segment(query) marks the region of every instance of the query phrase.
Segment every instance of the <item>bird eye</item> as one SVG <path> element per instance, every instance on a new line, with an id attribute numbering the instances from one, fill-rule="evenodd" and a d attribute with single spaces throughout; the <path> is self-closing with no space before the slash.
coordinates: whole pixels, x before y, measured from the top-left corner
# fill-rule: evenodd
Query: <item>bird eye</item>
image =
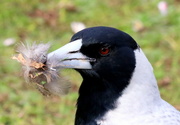
<path id="1" fill-rule="evenodd" d="M 110 47 L 101 47 L 99 51 L 99 53 L 103 56 L 104 56 L 108 55 L 110 51 Z"/>

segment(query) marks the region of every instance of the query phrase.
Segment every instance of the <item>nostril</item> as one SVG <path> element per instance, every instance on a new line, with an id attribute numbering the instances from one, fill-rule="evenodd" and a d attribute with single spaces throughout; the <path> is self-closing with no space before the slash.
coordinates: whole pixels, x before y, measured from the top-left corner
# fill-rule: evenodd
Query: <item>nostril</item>
<path id="1" fill-rule="evenodd" d="M 75 51 L 70 51 L 69 54 L 76 53 L 80 52 L 79 51 L 79 50 Z"/>

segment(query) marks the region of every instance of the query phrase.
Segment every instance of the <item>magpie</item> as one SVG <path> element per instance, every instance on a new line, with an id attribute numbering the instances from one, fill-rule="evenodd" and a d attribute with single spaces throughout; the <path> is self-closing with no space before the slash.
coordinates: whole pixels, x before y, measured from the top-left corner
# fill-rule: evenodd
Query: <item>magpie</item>
<path id="1" fill-rule="evenodd" d="M 62 67 L 75 69 L 82 76 L 83 80 L 79 90 L 79 96 L 77 100 L 77 110 L 75 116 L 75 125 L 180 125 L 180 112 L 178 111 L 172 106 L 161 98 L 158 88 L 156 79 L 153 73 L 153 69 L 140 47 L 132 37 L 126 33 L 117 29 L 109 27 L 99 26 L 85 29 L 73 35 L 69 43 L 58 49 L 52 52 L 48 56 L 48 58 L 54 57 Z"/>

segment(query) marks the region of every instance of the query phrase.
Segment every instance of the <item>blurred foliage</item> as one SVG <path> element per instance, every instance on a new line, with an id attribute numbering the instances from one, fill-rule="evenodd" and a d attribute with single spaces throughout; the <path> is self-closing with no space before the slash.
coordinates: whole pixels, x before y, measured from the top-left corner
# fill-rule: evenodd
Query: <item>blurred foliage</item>
<path id="1" fill-rule="evenodd" d="M 20 42 L 29 42 L 36 41 L 51 42 L 53 45 L 52 50 L 56 49 L 68 42 L 73 34 L 70 25 L 72 21 L 79 21 L 84 23 L 88 27 L 101 25 L 114 27 L 129 33 L 139 44 L 146 54 L 155 69 L 155 74 L 159 84 L 162 97 L 169 102 L 177 107 L 180 107 L 180 67 L 179 69 L 180 61 L 180 38 L 179 34 L 180 24 L 180 0 L 167 0 L 168 6 L 168 13 L 165 17 L 161 15 L 157 7 L 159 0 L 147 1 L 149 0 L 138 0 L 134 1 L 126 0 L 99 0 L 52 0 L 1 0 L 0 9 L 0 58 L 0 87 L 0 125 L 58 125 L 72 125 L 74 121 L 75 109 L 78 88 L 81 82 L 81 78 L 75 71 L 67 70 L 63 72 L 63 77 L 65 77 L 72 82 L 72 87 L 68 96 L 47 98 L 38 93 L 35 88 L 27 86 L 21 75 L 20 66 L 10 58 L 15 52 L 16 45 Z M 16 43 L 10 46 L 5 46 L 3 42 L 9 38 L 15 39 Z"/>

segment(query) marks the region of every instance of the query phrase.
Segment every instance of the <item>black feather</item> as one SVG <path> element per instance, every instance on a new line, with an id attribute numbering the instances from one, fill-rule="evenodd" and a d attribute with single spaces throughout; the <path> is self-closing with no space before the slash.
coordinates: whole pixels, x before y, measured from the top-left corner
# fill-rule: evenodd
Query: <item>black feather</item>
<path id="1" fill-rule="evenodd" d="M 79 39 L 82 39 L 83 44 L 80 51 L 87 56 L 91 58 L 95 58 L 97 62 L 93 62 L 92 65 L 93 68 L 90 70 L 76 70 L 83 76 L 83 81 L 80 87 L 79 92 L 79 97 L 77 101 L 77 110 L 76 114 L 75 125 L 97 125 L 96 120 L 102 118 L 107 111 L 115 108 L 116 107 L 115 103 L 119 96 L 121 96 L 122 92 L 126 87 L 128 85 L 135 67 L 136 62 L 135 60 L 135 56 L 133 51 L 139 47 L 133 38 L 127 34 L 119 30 L 113 28 L 105 27 L 92 27 L 94 28 L 89 28 L 81 31 L 74 35 L 71 40 L 72 41 Z M 98 52 L 102 46 L 108 46 L 111 48 L 111 52 L 106 56 L 101 56 Z"/>

